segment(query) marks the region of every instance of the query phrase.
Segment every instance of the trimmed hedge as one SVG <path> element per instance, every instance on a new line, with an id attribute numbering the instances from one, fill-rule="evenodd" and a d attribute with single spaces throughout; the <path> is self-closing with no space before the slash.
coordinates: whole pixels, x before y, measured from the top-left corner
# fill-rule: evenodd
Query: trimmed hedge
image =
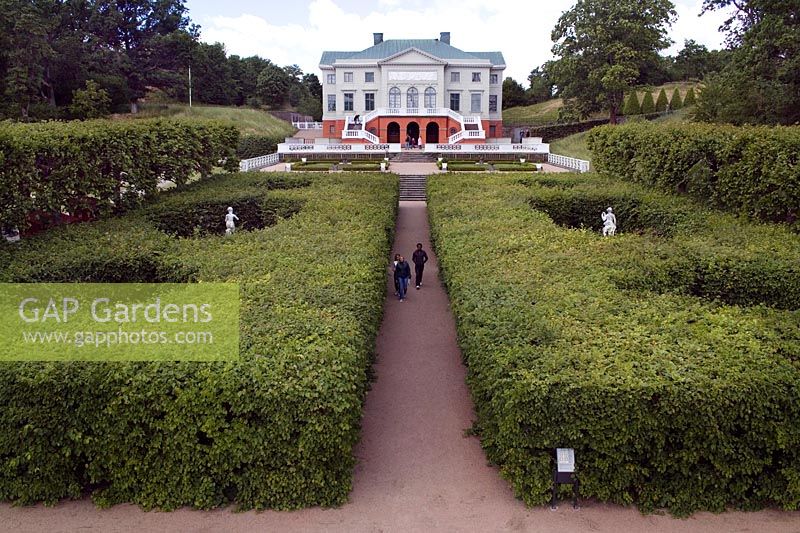
<path id="1" fill-rule="evenodd" d="M 288 509 L 314 505 L 332 506 L 344 503 L 351 488 L 354 443 L 358 440 L 362 406 L 385 294 L 385 266 L 395 220 L 398 187 L 395 175 L 351 176 L 337 174 L 318 180 L 298 174 L 302 188 L 264 191 L 265 179 L 293 180 L 292 176 L 249 173 L 202 181 L 187 188 L 197 203 L 212 201 L 237 189 L 252 196 L 305 202 L 297 215 L 266 229 L 239 233 L 229 237 L 208 236 L 186 239 L 170 237 L 153 226 L 148 217 L 153 211 L 137 210 L 121 218 L 61 228 L 12 246 L 0 245 L 0 256 L 8 260 L 0 269 L 3 281 L 75 280 L 73 269 L 90 255 L 107 258 L 129 275 L 139 257 L 149 257 L 159 277 L 140 276 L 145 280 L 237 281 L 241 286 L 240 361 L 224 363 L 2 363 L 0 371 L 0 499 L 20 503 L 49 502 L 90 492 L 100 506 L 130 501 L 146 508 L 213 507 L 234 501 L 239 507 Z M 89 278 L 104 282 L 111 269 L 102 264 Z M 178 193 L 163 202 L 178 202 Z"/>
<path id="2" fill-rule="evenodd" d="M 284 138 L 280 137 L 274 137 L 262 135 L 248 135 L 240 137 L 236 150 L 236 154 L 239 159 L 248 159 L 276 153 L 278 144 L 284 142 Z"/>
<path id="3" fill-rule="evenodd" d="M 602 119 L 595 119 L 578 122 L 563 124 L 557 124 L 532 127 L 527 130 L 530 137 L 541 137 L 544 142 L 551 142 L 571 135 L 589 130 L 597 126 L 608 124 L 608 118 Z"/>
<path id="4" fill-rule="evenodd" d="M 216 165 L 232 171 L 238 163 L 234 151 L 239 135 L 235 127 L 211 121 L 143 120 L 132 121 L 99 121 L 27 124 L 0 123 L 0 226 L 27 228 L 28 214 L 35 211 L 52 212 L 92 210 L 96 214 L 123 209 L 156 192 L 159 181 L 166 178 L 182 186 L 195 172 L 207 176 Z"/>
<path id="5" fill-rule="evenodd" d="M 459 341 L 468 369 L 468 381 L 479 417 L 475 428 L 489 457 L 527 505 L 543 505 L 550 499 L 554 447 L 574 447 L 582 496 L 623 504 L 635 504 L 645 512 L 663 508 L 682 516 L 702 509 L 721 511 L 730 506 L 748 509 L 774 505 L 797 510 L 800 498 L 800 314 L 761 306 L 742 308 L 674 292 L 659 293 L 618 287 L 618 279 L 635 270 L 638 257 L 658 261 L 657 253 L 680 254 L 682 246 L 713 247 L 709 253 L 731 250 L 744 231 L 750 257 L 775 257 L 776 244 L 781 246 L 777 260 L 800 259 L 800 241 L 783 228 L 741 224 L 729 215 L 716 214 L 711 223 L 686 204 L 673 239 L 628 233 L 623 218 L 618 236 L 604 239 L 598 232 L 560 228 L 545 213 L 530 208 L 529 203 L 555 192 L 590 195 L 596 175 L 568 176 L 563 186 L 554 186 L 560 177 L 547 177 L 547 186 L 539 186 L 535 177 L 458 175 L 431 178 L 428 184 L 431 230 L 457 322 Z M 485 262 L 491 256 L 491 266 L 476 285 L 474 266 Z M 668 199 L 664 211 L 680 210 L 681 204 Z M 672 250 L 658 247 L 673 242 Z"/>
<path id="6" fill-rule="evenodd" d="M 623 126 L 597 128 L 588 135 L 588 144 L 593 153 L 593 165 L 600 171 L 632 181 L 666 190 L 685 192 L 716 207 L 766 220 L 794 224 L 800 212 L 800 127 L 741 127 L 699 124 L 680 124 L 658 125 L 638 123 Z"/>

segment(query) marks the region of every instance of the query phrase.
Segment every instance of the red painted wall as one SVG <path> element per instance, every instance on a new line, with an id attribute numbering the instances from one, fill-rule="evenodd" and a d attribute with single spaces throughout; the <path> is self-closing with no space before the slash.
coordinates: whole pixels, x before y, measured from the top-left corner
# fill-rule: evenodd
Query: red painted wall
<path id="1" fill-rule="evenodd" d="M 454 128 L 456 132 L 461 131 L 461 126 L 459 122 L 448 117 L 392 117 L 382 116 L 374 119 L 365 125 L 365 129 L 377 135 L 382 143 L 388 143 L 388 128 L 390 123 L 395 122 L 400 126 L 400 136 L 397 142 L 404 143 L 407 135 L 407 129 L 409 124 L 416 121 L 420 131 L 419 138 L 421 143 L 426 144 L 426 129 L 429 123 L 435 123 L 439 126 L 438 143 L 446 143 L 448 138 L 452 134 L 450 130 Z M 345 125 L 345 120 L 324 120 L 323 125 L 323 137 L 340 138 Z M 494 137 L 501 137 L 503 132 L 502 121 L 496 121 L 483 120 L 482 124 L 487 138 L 491 138 L 490 133 L 490 126 L 494 125 L 496 129 Z M 482 140 L 465 140 L 461 142 L 480 143 L 486 142 Z M 342 140 L 349 143 L 363 142 L 359 140 Z M 331 124 L 334 128 L 334 134 L 329 133 Z"/>

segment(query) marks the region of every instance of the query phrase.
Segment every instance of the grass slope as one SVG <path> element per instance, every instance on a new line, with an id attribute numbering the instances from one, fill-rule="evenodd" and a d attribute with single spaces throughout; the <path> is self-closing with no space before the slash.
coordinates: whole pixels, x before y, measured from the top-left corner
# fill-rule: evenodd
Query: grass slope
<path id="1" fill-rule="evenodd" d="M 563 99 L 559 98 L 528 106 L 521 106 L 503 109 L 503 122 L 507 125 L 541 125 L 555 123 L 558 117 L 558 111 L 563 105 Z M 677 86 L 683 99 L 691 86 L 697 91 L 697 82 L 671 82 L 654 88 L 643 87 L 636 90 L 640 101 L 648 90 L 653 93 L 654 99 L 663 87 L 669 98 Z M 589 118 L 600 118 L 607 116 L 607 112 L 603 111 Z"/>
<path id="2" fill-rule="evenodd" d="M 186 105 L 178 104 L 143 106 L 139 116 L 146 117 L 162 116 L 219 120 L 235 124 L 243 135 L 261 135 L 277 137 L 291 136 L 296 132 L 295 128 L 288 122 L 281 120 L 262 110 L 244 107 L 208 106 L 194 106 L 190 108 Z"/>

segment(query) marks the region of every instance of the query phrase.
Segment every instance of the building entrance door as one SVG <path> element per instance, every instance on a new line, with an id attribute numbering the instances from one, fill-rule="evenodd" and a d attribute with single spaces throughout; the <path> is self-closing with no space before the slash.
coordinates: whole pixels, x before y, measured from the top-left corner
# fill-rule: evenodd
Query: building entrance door
<path id="1" fill-rule="evenodd" d="M 420 128 L 418 123 L 414 122 L 410 122 L 407 127 L 407 136 L 409 136 L 413 139 L 419 140 L 420 136 Z"/>
<path id="2" fill-rule="evenodd" d="M 387 143 L 401 143 L 400 136 L 400 125 L 396 122 L 390 122 L 387 127 Z"/>
<path id="3" fill-rule="evenodd" d="M 436 122 L 431 122 L 427 124 L 426 130 L 425 143 L 439 143 L 439 126 Z"/>

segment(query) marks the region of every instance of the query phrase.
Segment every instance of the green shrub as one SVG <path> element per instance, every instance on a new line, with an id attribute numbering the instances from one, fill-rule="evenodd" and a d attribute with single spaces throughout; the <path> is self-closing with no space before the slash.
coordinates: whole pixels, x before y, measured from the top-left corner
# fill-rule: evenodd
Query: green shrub
<path id="1" fill-rule="evenodd" d="M 659 93 L 655 105 L 655 111 L 659 113 L 665 112 L 669 102 L 664 88 L 662 88 Z"/>
<path id="2" fill-rule="evenodd" d="M 27 228 L 27 215 L 35 210 L 48 213 L 88 209 L 98 214 L 125 209 L 156 193 L 159 180 L 169 179 L 181 186 L 194 174 L 208 175 L 216 165 L 232 169 L 239 163 L 233 152 L 238 136 L 237 128 L 213 122 L 191 121 L 139 120 L 135 121 L 100 121 L 29 124 L 0 123 L 0 226 Z"/>
<path id="3" fill-rule="evenodd" d="M 672 94 L 670 101 L 670 106 L 671 110 L 678 110 L 683 108 L 684 106 L 678 87 L 676 87 Z"/>
<path id="4" fill-rule="evenodd" d="M 492 165 L 492 169 L 496 171 L 515 171 L 519 172 L 526 171 L 536 171 L 536 165 L 532 163 L 506 162 L 502 163 L 497 163 Z"/>
<path id="5" fill-rule="evenodd" d="M 644 114 L 648 114 L 656 112 L 656 107 L 653 98 L 652 93 L 646 92 L 643 98 L 641 106 L 641 112 Z"/>
<path id="6" fill-rule="evenodd" d="M 93 80 L 86 80 L 85 89 L 76 89 L 73 93 L 73 100 L 69 108 L 70 113 L 74 117 L 80 119 L 93 119 L 104 118 L 110 114 L 111 100 L 106 90 L 102 88 Z"/>
<path id="7" fill-rule="evenodd" d="M 667 190 L 686 192 L 713 206 L 767 220 L 795 224 L 800 206 L 800 166 L 796 157 L 800 150 L 800 127 L 741 127 L 695 124 L 657 125 L 642 123 L 626 125 L 616 128 L 601 127 L 594 130 L 588 135 L 588 144 L 593 153 L 593 163 L 596 169 L 624 179 Z"/>
<path id="8" fill-rule="evenodd" d="M 248 135 L 240 137 L 236 150 L 236 154 L 239 159 L 248 159 L 263 156 L 277 152 L 277 144 L 284 142 L 284 138 L 279 138 L 262 135 Z"/>
<path id="9" fill-rule="evenodd" d="M 489 166 L 485 163 L 474 162 L 468 161 L 451 161 L 447 163 L 447 171 L 479 171 L 483 172 L 488 170 Z"/>
<path id="10" fill-rule="evenodd" d="M 690 107 L 696 105 L 696 97 L 695 93 L 694 88 L 689 88 L 683 102 L 683 107 Z"/>
<path id="11" fill-rule="evenodd" d="M 288 509 L 315 505 L 332 506 L 344 503 L 350 490 L 363 401 L 385 294 L 385 270 L 396 212 L 398 187 L 395 175 L 353 176 L 335 174 L 318 181 L 298 173 L 279 178 L 283 186 L 296 178 L 308 187 L 273 189 L 265 197 L 304 202 L 302 212 L 271 227 L 227 237 L 172 238 L 156 228 L 147 219 L 159 203 L 117 219 L 59 229 L 0 250 L 0 256 L 9 261 L 0 265 L 0 279 L 22 281 L 45 278 L 73 281 L 70 270 L 89 254 L 104 258 L 120 270 L 120 276 L 135 278 L 136 258 L 149 256 L 157 270 L 176 280 L 189 277 L 199 282 L 227 281 L 241 284 L 240 361 L 223 363 L 0 363 L 0 499 L 22 503 L 49 502 L 90 492 L 100 506 L 129 501 L 146 508 L 213 507 L 234 501 L 239 507 Z M 254 197 L 273 176 L 251 173 L 200 181 L 179 192 L 167 195 L 159 202 L 179 204 L 181 195 L 222 197 L 237 189 Z"/>
<path id="12" fill-rule="evenodd" d="M 626 101 L 623 110 L 623 115 L 628 116 L 638 115 L 642 113 L 641 106 L 639 102 L 638 97 L 636 91 L 632 91 L 629 95 Z"/>
<path id="13" fill-rule="evenodd" d="M 488 455 L 527 505 L 543 505 L 550 499 L 554 447 L 574 447 L 582 496 L 623 504 L 636 504 L 645 512 L 664 508 L 679 516 L 703 509 L 720 512 L 730 506 L 751 509 L 774 505 L 796 510 L 800 502 L 800 395 L 800 314 L 763 307 L 740 308 L 685 295 L 620 289 L 615 282 L 640 258 L 658 262 L 649 252 L 668 239 L 624 233 L 614 238 L 602 238 L 598 233 L 559 228 L 544 213 L 528 208 L 525 202 L 554 188 L 521 187 L 514 176 L 459 176 L 431 177 L 428 189 L 432 234 L 457 323 L 459 341 L 468 369 L 468 380 L 478 417 L 475 428 Z M 759 238 L 748 242 L 750 257 L 770 256 L 780 242 L 797 264 L 800 254 L 798 239 L 779 227 L 735 226 L 733 217 L 720 215 L 723 225 L 707 224 L 702 215 L 680 223 L 680 228 L 693 227 L 701 241 L 720 249 L 733 245 L 742 230 Z M 493 264 L 476 285 L 473 268 L 490 256 Z"/>

